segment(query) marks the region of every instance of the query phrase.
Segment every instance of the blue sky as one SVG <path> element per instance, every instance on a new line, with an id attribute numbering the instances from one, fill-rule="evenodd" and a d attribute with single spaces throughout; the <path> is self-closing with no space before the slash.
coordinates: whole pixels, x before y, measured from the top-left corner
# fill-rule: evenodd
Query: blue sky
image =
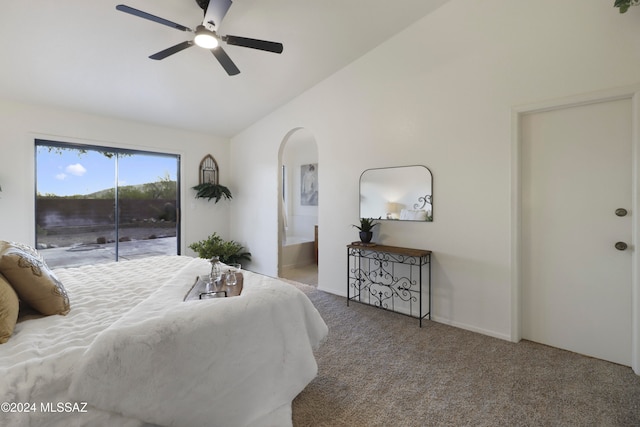
<path id="1" fill-rule="evenodd" d="M 60 196 L 87 194 L 114 187 L 115 181 L 115 157 L 110 159 L 96 151 L 89 151 L 85 154 L 81 154 L 76 150 L 64 150 L 60 153 L 53 152 L 49 153 L 45 147 L 37 147 L 37 191 L 41 194 L 54 194 Z M 131 156 L 120 157 L 118 182 L 122 185 L 134 185 L 157 181 L 168 173 L 171 180 L 176 180 L 177 162 L 175 158 L 161 156 L 149 154 L 136 154 Z"/>

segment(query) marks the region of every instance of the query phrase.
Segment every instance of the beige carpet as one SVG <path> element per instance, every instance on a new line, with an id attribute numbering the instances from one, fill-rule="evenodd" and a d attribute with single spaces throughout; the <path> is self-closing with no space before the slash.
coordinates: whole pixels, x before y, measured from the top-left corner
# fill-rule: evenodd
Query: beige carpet
<path id="1" fill-rule="evenodd" d="M 640 426 L 640 376 L 636 376 L 630 368 L 526 341 L 516 344 L 436 323 L 426 320 L 421 329 L 415 319 L 356 303 L 346 306 L 346 300 L 305 285 L 296 285 L 309 296 L 329 326 L 329 336 L 317 352 L 319 374 L 293 402 L 294 427 L 313 426 L 550 426 Z"/>

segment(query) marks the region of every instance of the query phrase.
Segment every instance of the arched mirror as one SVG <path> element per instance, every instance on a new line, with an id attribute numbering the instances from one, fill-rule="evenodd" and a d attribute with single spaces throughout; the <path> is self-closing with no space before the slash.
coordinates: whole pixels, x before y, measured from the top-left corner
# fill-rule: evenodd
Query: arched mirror
<path id="1" fill-rule="evenodd" d="M 360 181 L 360 217 L 404 221 L 416 221 L 429 222 L 433 221 L 433 211 L 432 176 L 431 172 L 427 167 L 419 165 L 409 166 L 368 169 L 361 174 Z"/>
<path id="2" fill-rule="evenodd" d="M 216 160 L 210 155 L 205 156 L 200 163 L 199 172 L 200 170 L 199 184 L 218 184 L 218 173 L 219 169 Z"/>

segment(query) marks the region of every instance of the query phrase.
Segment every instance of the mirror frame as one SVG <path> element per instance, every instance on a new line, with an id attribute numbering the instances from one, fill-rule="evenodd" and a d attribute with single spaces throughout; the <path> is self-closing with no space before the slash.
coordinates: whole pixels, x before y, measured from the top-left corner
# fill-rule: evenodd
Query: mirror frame
<path id="1" fill-rule="evenodd" d="M 362 218 L 362 200 L 363 196 L 362 189 L 362 181 L 363 177 L 367 172 L 407 168 L 424 168 L 430 180 L 429 187 L 427 190 L 426 194 L 422 195 L 417 198 L 417 203 L 415 203 L 411 206 L 407 206 L 408 209 L 423 209 L 425 206 L 430 205 L 431 215 L 426 220 L 393 218 L 383 217 L 373 219 L 403 222 L 433 222 L 434 215 L 433 208 L 433 175 L 430 169 L 423 165 L 408 165 L 404 166 L 396 166 L 366 169 L 361 173 L 359 181 L 359 214 Z"/>

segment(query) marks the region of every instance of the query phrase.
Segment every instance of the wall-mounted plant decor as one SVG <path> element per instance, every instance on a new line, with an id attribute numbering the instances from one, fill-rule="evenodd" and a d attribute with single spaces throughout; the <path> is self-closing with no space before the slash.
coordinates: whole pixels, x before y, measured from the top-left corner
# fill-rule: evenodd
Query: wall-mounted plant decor
<path id="1" fill-rule="evenodd" d="M 620 13 L 626 13 L 630 6 L 636 6 L 640 4 L 640 0 L 615 0 L 614 7 L 618 7 Z"/>
<path id="2" fill-rule="evenodd" d="M 197 192 L 195 198 L 206 198 L 209 200 L 216 198 L 215 199 L 216 204 L 221 198 L 231 199 L 232 197 L 230 190 L 226 187 L 222 185 L 210 183 L 205 183 L 192 187 Z"/>
<path id="3" fill-rule="evenodd" d="M 225 186 L 218 184 L 219 170 L 217 162 L 211 155 L 207 155 L 201 160 L 199 168 L 199 185 L 192 187 L 192 189 L 196 190 L 196 198 L 205 198 L 208 200 L 215 199 L 216 204 L 221 198 L 231 199 L 232 197 L 230 190 Z"/>
<path id="4" fill-rule="evenodd" d="M 211 155 L 207 155 L 201 160 L 199 168 L 199 184 L 208 183 L 218 184 L 218 165 L 215 159 Z"/>

